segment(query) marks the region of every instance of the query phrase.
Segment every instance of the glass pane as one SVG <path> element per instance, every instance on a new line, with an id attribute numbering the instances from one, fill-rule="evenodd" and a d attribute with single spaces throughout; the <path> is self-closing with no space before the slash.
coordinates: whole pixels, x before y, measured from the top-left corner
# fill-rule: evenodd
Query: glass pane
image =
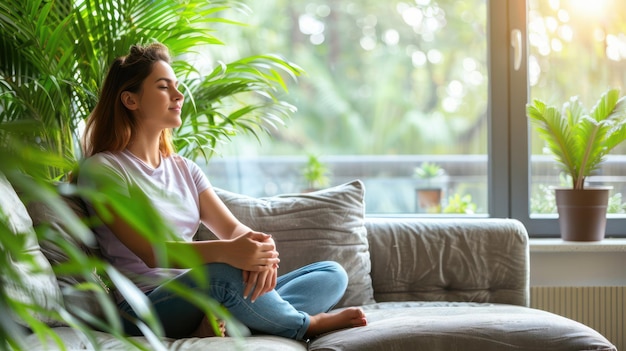
<path id="1" fill-rule="evenodd" d="M 528 30 L 529 52 L 528 64 L 530 91 L 530 99 L 540 99 L 548 104 L 560 106 L 571 97 L 577 96 L 588 111 L 592 108 L 603 93 L 610 88 L 620 88 L 625 95 L 624 87 L 626 80 L 626 2 L 619 0 L 599 0 L 595 1 L 581 0 L 530 0 L 529 5 Z M 556 207 L 551 186 L 571 185 L 570 181 L 564 177 L 553 158 L 545 149 L 545 144 L 533 128 L 531 132 L 531 190 L 530 211 L 532 217 L 556 217 Z M 609 209 L 610 216 L 619 216 L 624 213 L 622 195 L 626 190 L 624 174 L 626 163 L 626 147 L 622 145 L 615 149 L 595 175 L 588 178 L 589 185 L 609 185 L 613 187 Z"/>
<path id="2" fill-rule="evenodd" d="M 271 137 L 261 137 L 261 144 L 252 136 L 238 136 L 218 150 L 222 154 L 211 159 L 208 170 L 213 185 L 253 196 L 267 196 L 279 193 L 304 191 L 313 187 L 331 186 L 359 178 L 366 184 L 367 214 L 487 213 L 488 88 L 486 0 L 341 1 L 337 0 L 251 0 L 246 2 L 252 14 L 232 16 L 250 25 L 236 29 L 230 26 L 220 36 L 228 45 L 211 53 L 212 58 L 228 60 L 236 57 L 264 53 L 279 53 L 303 68 L 307 73 L 291 85 L 286 97 L 298 110 L 285 126 L 274 130 Z M 310 154 L 328 168 L 327 183 L 309 185 L 303 173 Z"/>

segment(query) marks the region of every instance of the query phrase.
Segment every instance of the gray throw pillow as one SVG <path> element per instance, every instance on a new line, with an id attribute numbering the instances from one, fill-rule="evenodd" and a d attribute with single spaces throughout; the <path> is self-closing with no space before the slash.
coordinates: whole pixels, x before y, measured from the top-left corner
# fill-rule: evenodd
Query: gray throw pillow
<path id="1" fill-rule="evenodd" d="M 374 303 L 372 283 L 370 275 L 371 266 L 366 231 L 364 224 L 364 185 L 359 179 L 348 183 L 314 192 L 298 194 L 286 194 L 262 198 L 255 198 L 215 188 L 216 192 L 235 216 L 243 223 L 256 230 L 271 234 L 276 242 L 281 260 L 279 274 L 285 273 L 310 263 L 326 260 L 338 262 L 348 273 L 349 281 L 346 293 L 336 307 L 356 306 Z M 208 237 L 200 232 L 200 240 Z"/>

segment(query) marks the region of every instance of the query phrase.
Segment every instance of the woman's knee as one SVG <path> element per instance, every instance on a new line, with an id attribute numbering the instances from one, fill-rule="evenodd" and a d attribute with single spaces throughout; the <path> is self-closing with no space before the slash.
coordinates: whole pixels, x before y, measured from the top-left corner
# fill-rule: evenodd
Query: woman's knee
<path id="1" fill-rule="evenodd" d="M 346 271 L 340 263 L 333 261 L 323 261 L 319 263 L 324 267 L 319 269 L 321 269 L 325 271 L 329 274 L 328 281 L 336 283 L 339 289 L 345 290 L 348 284 L 349 277 Z"/>
<path id="2" fill-rule="evenodd" d="M 186 272 L 174 278 L 169 282 L 165 284 L 178 284 L 190 289 L 197 289 L 202 290 L 210 288 L 212 282 L 218 281 L 222 283 L 228 282 L 239 283 L 242 281 L 242 274 L 240 270 L 227 264 L 219 263 L 211 263 L 193 268 Z"/>

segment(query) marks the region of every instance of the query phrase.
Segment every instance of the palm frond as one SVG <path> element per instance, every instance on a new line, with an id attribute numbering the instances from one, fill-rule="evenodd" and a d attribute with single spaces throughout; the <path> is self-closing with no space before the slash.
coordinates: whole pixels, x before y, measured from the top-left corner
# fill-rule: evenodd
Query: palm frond
<path id="1" fill-rule="evenodd" d="M 574 189 L 583 189 L 585 179 L 599 168 L 605 157 L 611 150 L 626 139 L 625 123 L 626 115 L 626 101 L 624 97 L 620 97 L 620 90 L 611 88 L 600 97 L 588 115 L 579 100 L 574 97 L 563 105 L 563 112 L 559 113 L 555 107 L 549 106 L 539 100 L 527 105 L 527 115 L 539 134 L 547 143 L 549 149 L 564 171 L 572 177 Z"/>
<path id="2" fill-rule="evenodd" d="M 575 160 L 572 154 L 572 150 L 576 150 L 577 146 L 570 126 L 566 119 L 562 118 L 562 114 L 557 108 L 548 106 L 543 102 L 539 100 L 534 100 L 532 104 L 527 107 L 527 113 L 539 133 L 545 140 L 548 148 L 553 154 L 555 158 L 566 172 L 575 174 L 577 169 Z"/>
<path id="3" fill-rule="evenodd" d="M 284 76 L 295 79 L 303 72 L 301 68 L 274 55 L 258 55 L 227 63 L 220 63 L 206 76 L 193 78 L 185 84 L 185 91 L 191 103 L 184 105 L 181 116 L 183 123 L 175 132 L 176 139 L 184 139 L 176 145 L 180 153 L 190 158 L 200 153 L 205 159 L 213 153 L 220 137 L 230 138 L 239 132 L 251 134 L 259 140 L 258 130 L 268 133 L 284 124 L 284 120 L 295 112 L 295 107 L 279 99 L 279 93 L 288 91 Z M 204 147 L 201 152 L 193 149 L 193 145 L 201 146 L 200 142 L 205 142 L 209 147 Z M 198 72 L 186 71 L 187 76 L 197 76 Z M 196 138 L 189 134 L 200 134 L 201 138 Z M 204 152 L 210 150 L 209 154 Z"/>
<path id="4" fill-rule="evenodd" d="M 576 150 L 572 150 L 573 157 L 579 160 L 574 178 L 575 188 L 580 188 L 586 176 L 596 170 L 602 159 L 604 152 L 603 148 L 597 146 L 601 144 L 595 141 L 600 140 L 606 135 L 607 126 L 606 121 L 598 121 L 589 116 L 583 116 L 578 124 L 575 126 L 577 130 L 576 133 L 577 146 Z"/>

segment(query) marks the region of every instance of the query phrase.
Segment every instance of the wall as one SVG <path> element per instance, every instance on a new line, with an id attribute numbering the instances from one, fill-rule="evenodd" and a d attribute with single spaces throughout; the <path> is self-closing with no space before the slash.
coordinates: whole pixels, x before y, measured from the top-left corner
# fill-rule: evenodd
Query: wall
<path id="1" fill-rule="evenodd" d="M 606 239 L 600 242 L 584 243 L 565 242 L 559 239 L 530 239 L 530 263 L 531 307 L 543 309 L 578 321 L 598 331 L 615 344 L 618 350 L 626 350 L 626 292 L 625 288 L 626 284 L 626 239 Z"/>

